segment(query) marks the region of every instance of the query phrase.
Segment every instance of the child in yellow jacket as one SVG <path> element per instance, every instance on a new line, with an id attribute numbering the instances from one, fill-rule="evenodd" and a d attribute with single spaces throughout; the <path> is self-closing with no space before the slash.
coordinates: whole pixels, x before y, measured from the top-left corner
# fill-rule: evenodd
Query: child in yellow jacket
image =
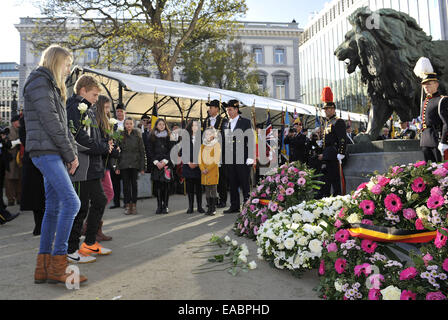
<path id="1" fill-rule="evenodd" d="M 201 184 L 205 186 L 206 199 L 208 206 L 208 211 L 204 214 L 208 215 L 212 215 L 216 214 L 217 187 L 219 179 L 219 166 L 221 155 L 221 147 L 218 141 L 216 128 L 209 128 L 204 131 L 203 142 L 200 149 L 199 158 L 198 156 L 199 167 L 201 171 Z"/>

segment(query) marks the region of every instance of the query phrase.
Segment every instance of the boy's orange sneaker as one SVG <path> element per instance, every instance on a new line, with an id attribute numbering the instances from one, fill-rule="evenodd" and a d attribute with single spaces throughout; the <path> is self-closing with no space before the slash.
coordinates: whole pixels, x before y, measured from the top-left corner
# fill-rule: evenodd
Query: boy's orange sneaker
<path id="1" fill-rule="evenodd" d="M 108 255 L 113 251 L 111 250 L 102 246 L 97 242 L 96 242 L 92 245 L 88 245 L 84 242 L 83 242 L 79 250 L 79 252 L 85 255 L 95 254 L 102 255 Z"/>

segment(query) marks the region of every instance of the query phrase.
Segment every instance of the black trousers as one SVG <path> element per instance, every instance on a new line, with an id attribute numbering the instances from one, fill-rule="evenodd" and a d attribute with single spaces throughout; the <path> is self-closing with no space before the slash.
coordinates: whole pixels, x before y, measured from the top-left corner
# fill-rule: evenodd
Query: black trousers
<path id="1" fill-rule="evenodd" d="M 127 168 L 129 169 L 124 169 L 120 170 L 120 175 L 122 176 L 123 184 L 124 203 L 126 204 L 131 203 L 136 203 L 137 201 L 138 190 L 137 183 L 138 173 L 138 169 L 132 168 Z"/>
<path id="2" fill-rule="evenodd" d="M 243 196 L 244 202 L 249 198 L 250 186 L 250 171 L 251 167 L 244 164 L 234 164 L 230 165 L 227 165 L 227 172 L 229 181 L 230 191 L 230 200 L 231 206 L 229 208 L 239 210 L 240 208 L 240 200 L 239 189 L 241 189 Z"/>
<path id="3" fill-rule="evenodd" d="M 193 194 L 200 193 L 202 192 L 201 179 L 202 178 L 185 178 L 186 188 L 186 189 L 187 194 Z"/>
<path id="4" fill-rule="evenodd" d="M 226 165 L 221 165 L 221 167 L 219 167 L 219 179 L 217 189 L 219 197 L 219 203 L 225 204 L 227 203 L 228 187 L 228 178 Z"/>
<path id="5" fill-rule="evenodd" d="M 79 197 L 81 202 L 81 207 L 74 221 L 68 242 L 68 253 L 70 254 L 79 249 L 79 244 L 81 235 L 81 231 L 84 221 L 87 216 L 87 227 L 85 241 L 86 245 L 93 245 L 96 241 L 96 237 L 103 214 L 107 203 L 107 198 L 102 187 L 101 179 L 95 179 L 86 181 L 80 182 L 80 193 Z"/>
<path id="6" fill-rule="evenodd" d="M 0 156 L 0 207 L 2 208 L 6 208 L 6 204 L 4 202 L 3 198 L 3 194 L 5 175 L 5 166 Z"/>
<path id="7" fill-rule="evenodd" d="M 328 197 L 332 195 L 335 196 L 342 194 L 341 186 L 341 182 L 339 168 L 339 161 L 324 161 L 322 165 L 322 173 L 324 174 L 322 182 L 325 182 L 325 185 L 322 185 L 319 194 L 318 198 Z M 331 189 L 334 189 L 332 194 Z"/>
<path id="8" fill-rule="evenodd" d="M 424 155 L 425 161 L 440 162 L 442 161 L 442 157 L 437 147 L 421 147 Z"/>
<path id="9" fill-rule="evenodd" d="M 113 187 L 114 192 L 114 196 L 113 201 L 115 206 L 120 206 L 121 186 L 121 178 L 122 180 L 121 174 L 117 175 L 114 170 L 110 170 L 111 179 Z"/>

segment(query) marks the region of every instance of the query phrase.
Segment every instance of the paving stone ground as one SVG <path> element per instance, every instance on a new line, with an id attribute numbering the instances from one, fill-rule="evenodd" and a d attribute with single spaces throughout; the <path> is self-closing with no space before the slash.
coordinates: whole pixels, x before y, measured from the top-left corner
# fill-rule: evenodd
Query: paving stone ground
<path id="1" fill-rule="evenodd" d="M 218 214 L 212 217 L 197 213 L 186 215 L 187 198 L 181 195 L 175 195 L 170 198 L 170 213 L 166 215 L 155 215 L 156 198 L 139 200 L 137 206 L 139 214 L 131 216 L 125 216 L 122 209 L 106 209 L 104 216 L 104 233 L 113 237 L 113 241 L 103 242 L 104 246 L 113 250 L 111 255 L 98 257 L 95 263 L 79 265 L 80 271 L 88 277 L 88 282 L 77 290 L 68 290 L 64 285 L 34 284 L 33 277 L 35 264 L 40 238 L 32 235 L 34 224 L 32 212 L 27 211 L 11 222 L 0 226 L 0 295 L 0 299 L 46 300 L 51 299 L 76 300 L 111 299 L 134 300 L 138 299 L 191 300 L 318 300 L 314 289 L 318 283 L 316 270 L 305 273 L 300 280 L 287 271 L 273 268 L 266 261 L 258 260 L 254 241 L 236 236 L 231 229 L 235 220 L 235 214 L 222 214 L 223 209 L 218 209 Z M 225 271 L 196 274 L 191 272 L 207 260 L 193 253 L 195 247 L 209 240 L 213 233 L 222 236 L 228 235 L 240 243 L 246 243 L 250 253 L 248 260 L 255 260 L 258 265 L 256 269 L 233 276 Z M 17 212 L 18 206 L 8 207 L 11 212 Z"/>

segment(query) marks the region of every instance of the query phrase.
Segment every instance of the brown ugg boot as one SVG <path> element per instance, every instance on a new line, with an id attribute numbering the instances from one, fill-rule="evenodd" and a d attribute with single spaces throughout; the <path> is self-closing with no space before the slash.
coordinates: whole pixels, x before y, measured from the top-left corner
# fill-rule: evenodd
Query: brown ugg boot
<path id="1" fill-rule="evenodd" d="M 47 282 L 48 273 L 48 269 L 50 262 L 50 254 L 38 254 L 34 277 L 34 282 L 38 284 Z"/>
<path id="2" fill-rule="evenodd" d="M 128 209 L 127 213 L 124 214 L 128 215 L 132 215 L 136 213 L 135 211 L 136 211 L 135 205 L 136 204 L 132 203 L 127 204 L 129 205 L 129 209 Z"/>
<path id="3" fill-rule="evenodd" d="M 124 213 L 125 215 L 129 215 L 131 213 L 129 213 L 131 209 L 130 208 L 130 203 L 126 204 L 125 205 L 125 209 Z"/>
<path id="4" fill-rule="evenodd" d="M 137 210 L 136 203 L 132 203 L 132 214 L 137 214 Z"/>
<path id="5" fill-rule="evenodd" d="M 112 237 L 104 235 L 102 231 L 103 222 L 101 219 L 100 224 L 96 237 L 96 239 L 98 242 L 103 241 L 108 241 L 112 240 Z"/>
<path id="6" fill-rule="evenodd" d="M 62 283 L 66 283 L 67 278 L 73 274 L 71 273 L 66 273 L 68 264 L 66 253 L 65 255 L 55 255 L 50 256 L 50 264 L 48 270 L 48 274 L 47 283 L 56 283 L 60 282 Z M 82 283 L 88 280 L 85 276 L 80 274 L 79 277 L 79 283 Z"/>

